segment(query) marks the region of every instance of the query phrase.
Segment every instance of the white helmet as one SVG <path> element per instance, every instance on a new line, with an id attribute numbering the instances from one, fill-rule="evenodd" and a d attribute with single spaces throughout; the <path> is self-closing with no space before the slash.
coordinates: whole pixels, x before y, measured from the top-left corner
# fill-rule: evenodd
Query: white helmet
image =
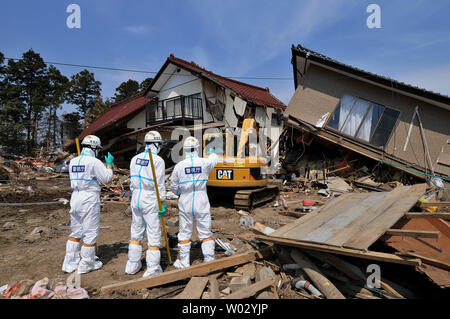
<path id="1" fill-rule="evenodd" d="M 85 137 L 81 143 L 81 145 L 85 145 L 95 149 L 100 149 L 102 148 L 100 138 L 94 135 L 89 135 Z"/>
<path id="2" fill-rule="evenodd" d="M 194 148 L 195 149 L 199 148 L 200 145 L 198 140 L 194 137 L 191 136 L 187 138 L 186 139 L 183 146 L 184 149 L 190 149 Z"/>
<path id="3" fill-rule="evenodd" d="M 150 131 L 145 135 L 144 142 L 147 143 L 162 143 L 163 141 L 161 136 L 159 132 L 155 131 Z"/>

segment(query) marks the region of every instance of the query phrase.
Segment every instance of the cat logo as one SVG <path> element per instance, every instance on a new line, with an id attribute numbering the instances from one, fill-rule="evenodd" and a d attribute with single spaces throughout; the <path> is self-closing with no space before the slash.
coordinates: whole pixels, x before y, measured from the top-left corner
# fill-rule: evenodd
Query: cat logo
<path id="1" fill-rule="evenodd" d="M 218 169 L 216 172 L 216 179 L 219 180 L 233 180 L 233 170 L 226 170 Z"/>

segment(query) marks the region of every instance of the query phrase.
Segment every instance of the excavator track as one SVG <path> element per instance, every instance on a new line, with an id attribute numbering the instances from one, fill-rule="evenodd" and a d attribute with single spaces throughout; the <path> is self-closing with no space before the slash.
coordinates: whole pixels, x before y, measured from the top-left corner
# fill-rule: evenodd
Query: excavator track
<path id="1" fill-rule="evenodd" d="M 250 211 L 255 207 L 275 199 L 279 192 L 278 187 L 270 185 L 265 187 L 250 189 L 245 189 L 237 191 L 234 198 L 234 205 L 235 209 L 239 210 L 243 210 Z"/>

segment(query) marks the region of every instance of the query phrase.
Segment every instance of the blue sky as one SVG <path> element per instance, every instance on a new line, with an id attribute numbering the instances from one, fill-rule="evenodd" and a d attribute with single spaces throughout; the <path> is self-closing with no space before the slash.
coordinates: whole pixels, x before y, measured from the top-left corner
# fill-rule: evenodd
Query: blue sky
<path id="1" fill-rule="evenodd" d="M 423 1 L 419 0 L 366 1 L 362 0 L 301 0 L 295 1 L 239 0 L 129 1 L 113 0 L 52 0 L 44 1 L 4 0 L 0 5 L 0 50 L 7 57 L 17 58 L 30 48 L 40 53 L 44 60 L 49 61 L 151 71 L 158 71 L 170 53 L 189 61 L 193 61 L 221 75 L 232 76 L 292 78 L 291 44 L 299 44 L 345 63 L 450 96 L 450 0 Z M 130 78 L 139 81 L 152 74 L 113 71 L 91 70 L 102 83 L 102 96 L 113 97 L 116 86 Z M 244 80 L 258 86 L 269 87 L 272 93 L 287 104 L 294 93 L 294 80 Z M 69 29 L 66 25 L 66 7 L 73 2 L 81 7 L 81 29 Z M 366 25 L 367 14 L 366 9 L 371 2 L 381 6 L 381 29 L 369 29 Z M 67 76 L 79 72 L 81 68 L 56 66 Z M 73 107 L 65 106 L 65 111 L 73 111 Z"/>

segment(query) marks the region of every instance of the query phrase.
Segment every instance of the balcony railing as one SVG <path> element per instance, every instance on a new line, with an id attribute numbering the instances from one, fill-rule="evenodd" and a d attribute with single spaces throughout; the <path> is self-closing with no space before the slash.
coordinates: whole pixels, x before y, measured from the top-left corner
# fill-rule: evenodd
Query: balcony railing
<path id="1" fill-rule="evenodd" d="M 170 99 L 152 102 L 147 105 L 146 110 L 146 125 L 149 126 L 156 123 L 175 120 L 179 120 L 183 122 L 183 125 L 186 121 L 203 120 L 203 115 L 202 100 L 200 97 L 192 96 L 178 96 L 178 97 Z"/>

